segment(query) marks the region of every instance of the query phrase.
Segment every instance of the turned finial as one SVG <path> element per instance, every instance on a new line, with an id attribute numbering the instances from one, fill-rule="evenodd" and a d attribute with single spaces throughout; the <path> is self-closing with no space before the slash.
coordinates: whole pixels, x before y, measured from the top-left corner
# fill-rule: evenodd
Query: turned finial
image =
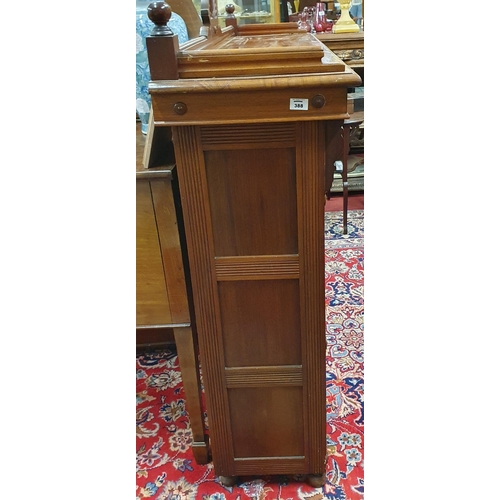
<path id="1" fill-rule="evenodd" d="M 148 5 L 147 12 L 149 18 L 155 25 L 151 32 L 151 36 L 169 36 L 173 35 L 173 33 L 167 24 L 171 17 L 172 11 L 169 5 L 161 1 L 153 2 Z"/>
<path id="2" fill-rule="evenodd" d="M 177 66 L 177 53 L 179 49 L 178 38 L 167 25 L 172 15 L 172 11 L 169 5 L 164 2 L 158 1 L 149 4 L 147 10 L 149 19 L 155 24 L 150 35 L 146 37 L 146 42 L 149 66 L 152 80 L 175 80 L 179 78 Z"/>
<path id="3" fill-rule="evenodd" d="M 226 16 L 225 21 L 226 28 L 228 26 L 233 26 L 236 32 L 237 30 L 237 20 L 235 15 L 234 14 L 235 8 L 234 4 L 227 4 L 225 7 Z"/>

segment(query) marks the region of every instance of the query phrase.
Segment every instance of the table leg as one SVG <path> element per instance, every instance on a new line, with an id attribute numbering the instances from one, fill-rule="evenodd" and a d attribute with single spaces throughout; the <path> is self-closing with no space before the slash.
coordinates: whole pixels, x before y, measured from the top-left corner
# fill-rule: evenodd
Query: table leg
<path id="1" fill-rule="evenodd" d="M 193 333 L 191 327 L 184 327 L 180 328 L 174 328 L 174 335 L 177 352 L 186 399 L 186 403 L 193 435 L 193 444 L 192 448 L 197 464 L 206 464 L 208 461 L 208 448 L 205 435 L 203 421 L 203 414 L 201 404 L 201 391 L 198 362 L 194 345 Z"/>
<path id="2" fill-rule="evenodd" d="M 343 191 L 343 234 L 347 234 L 347 223 L 348 201 L 348 167 L 348 156 L 350 148 L 350 125 L 344 124 L 342 129 L 343 141 L 342 161 L 343 165 L 342 171 Z"/>

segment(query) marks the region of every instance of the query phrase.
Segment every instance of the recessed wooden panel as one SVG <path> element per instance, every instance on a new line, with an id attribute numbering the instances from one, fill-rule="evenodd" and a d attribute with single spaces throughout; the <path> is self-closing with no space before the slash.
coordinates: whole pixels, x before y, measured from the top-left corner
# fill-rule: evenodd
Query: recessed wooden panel
<path id="1" fill-rule="evenodd" d="M 302 387 L 271 387 L 267 388 L 229 389 L 229 401 L 231 420 L 231 431 L 235 458 L 254 457 L 276 457 L 278 452 L 280 457 L 297 457 L 304 456 L 304 430 L 302 409 Z"/>
<path id="2" fill-rule="evenodd" d="M 222 333 L 224 343 L 225 367 L 251 366 L 301 365 L 301 354 L 299 284 L 298 280 L 270 280 L 260 281 L 252 280 L 250 281 L 225 281 L 218 284 L 221 315 Z"/>
<path id="3" fill-rule="evenodd" d="M 293 149 L 286 148 L 262 149 L 205 151 L 205 161 L 215 252 L 215 256 L 296 254 L 298 246 L 295 174 L 295 153 Z"/>

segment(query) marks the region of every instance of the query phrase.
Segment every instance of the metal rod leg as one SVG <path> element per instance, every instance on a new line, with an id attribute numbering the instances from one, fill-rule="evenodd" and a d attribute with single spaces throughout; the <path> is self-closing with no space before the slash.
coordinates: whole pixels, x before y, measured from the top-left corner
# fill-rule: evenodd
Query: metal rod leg
<path id="1" fill-rule="evenodd" d="M 342 171 L 343 191 L 343 234 L 347 234 L 347 223 L 348 201 L 348 177 L 347 179 L 348 171 L 347 167 L 348 163 L 348 155 L 350 147 L 350 126 L 345 124 L 344 123 L 343 130 L 343 150 L 342 157 L 343 167 Z"/>

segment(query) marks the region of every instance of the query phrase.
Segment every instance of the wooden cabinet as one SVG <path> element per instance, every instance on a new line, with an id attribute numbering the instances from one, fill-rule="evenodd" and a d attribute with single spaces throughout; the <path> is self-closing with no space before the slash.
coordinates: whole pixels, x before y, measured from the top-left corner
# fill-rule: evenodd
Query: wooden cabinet
<path id="1" fill-rule="evenodd" d="M 356 70 L 363 78 L 364 68 L 364 31 L 360 31 L 356 33 L 316 33 L 316 37 L 338 56 L 341 59 L 352 68 Z"/>
<path id="2" fill-rule="evenodd" d="M 184 216 L 194 304 L 205 387 L 211 447 L 215 471 L 227 485 L 236 476 L 259 474 L 310 474 L 311 485 L 324 483 L 326 451 L 324 265 L 324 214 L 325 168 L 330 138 L 347 117 L 347 88 L 360 82 L 359 77 L 312 36 L 289 27 L 291 33 L 263 34 L 248 26 L 210 31 L 208 37 L 186 43 L 169 59 L 162 58 L 160 44 L 166 44 L 166 37 L 149 45 L 152 81 L 150 85 L 155 128 L 171 126 Z M 169 68 L 175 68 L 179 78 L 160 79 L 168 60 Z"/>

